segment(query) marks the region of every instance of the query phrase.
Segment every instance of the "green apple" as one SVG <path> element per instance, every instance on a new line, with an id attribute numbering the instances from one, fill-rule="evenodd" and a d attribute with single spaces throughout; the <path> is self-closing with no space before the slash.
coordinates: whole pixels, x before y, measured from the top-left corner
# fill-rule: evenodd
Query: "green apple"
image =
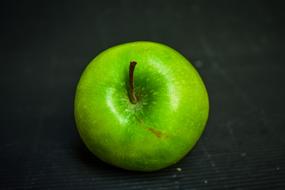
<path id="1" fill-rule="evenodd" d="M 75 118 L 79 134 L 90 151 L 102 160 L 115 166 L 129 170 L 144 171 L 155 171 L 171 165 L 179 161 L 191 150 L 202 134 L 208 118 L 209 104 L 207 92 L 204 84 L 198 73 L 188 60 L 175 50 L 163 44 L 142 41 L 128 43 L 109 48 L 98 55 L 84 70 L 77 87 L 75 99 Z"/>

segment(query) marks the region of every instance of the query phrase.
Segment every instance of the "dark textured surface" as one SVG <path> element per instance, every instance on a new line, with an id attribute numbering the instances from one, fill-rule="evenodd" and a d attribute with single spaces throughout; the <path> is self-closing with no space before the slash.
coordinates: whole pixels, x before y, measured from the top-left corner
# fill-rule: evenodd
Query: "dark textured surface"
<path id="1" fill-rule="evenodd" d="M 284 100 L 285 96 L 284 81 L 284 29 L 283 6 L 275 1 L 174 1 L 140 1 L 123 0 L 114 2 L 106 1 L 63 1 L 59 2 L 41 1 L 9 1 L 0 3 L 0 19 L 1 23 L 0 38 L 0 82 L 1 86 L 0 141 L 0 189 L 54 189 L 228 189 L 247 189 L 251 188 L 278 189 L 285 189 L 285 137 Z M 90 154 L 81 142 L 75 127 L 73 115 L 73 101 L 76 84 L 82 71 L 91 59 L 101 51 L 113 45 L 135 40 L 149 40 L 165 43 L 179 51 L 192 61 L 203 77 L 209 92 L 211 103 L 210 118 L 205 132 L 194 150 L 179 163 L 161 171 L 152 173 L 139 173 L 126 171 L 106 165 Z"/>

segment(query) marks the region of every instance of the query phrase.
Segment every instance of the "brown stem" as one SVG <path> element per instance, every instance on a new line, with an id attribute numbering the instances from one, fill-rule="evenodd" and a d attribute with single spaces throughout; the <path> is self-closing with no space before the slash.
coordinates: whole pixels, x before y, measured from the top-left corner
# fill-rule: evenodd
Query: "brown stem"
<path id="1" fill-rule="evenodd" d="M 130 95 L 129 93 L 131 103 L 136 104 L 137 102 L 137 97 L 135 96 L 134 85 L 134 70 L 137 63 L 138 62 L 132 61 L 130 62 L 129 71 L 129 77 L 130 81 L 129 79 L 130 91 Z"/>

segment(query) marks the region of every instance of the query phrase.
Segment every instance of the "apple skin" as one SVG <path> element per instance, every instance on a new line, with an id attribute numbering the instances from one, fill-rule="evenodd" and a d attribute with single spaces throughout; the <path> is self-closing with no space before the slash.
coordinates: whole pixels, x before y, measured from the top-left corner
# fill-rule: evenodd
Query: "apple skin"
<path id="1" fill-rule="evenodd" d="M 152 42 L 138 41 L 115 46 L 100 53 L 84 70 L 77 87 L 75 99 L 75 119 L 80 136 L 90 151 L 102 160 L 112 165 L 129 170 L 142 171 L 155 171 L 174 164 L 184 157 L 193 147 L 201 135 L 208 119 L 209 107 L 208 95 L 205 86 L 198 73 L 188 60 L 176 51 L 165 45 Z M 131 103 L 129 96 L 129 66 L 131 61 L 137 62 L 134 72 L 134 89 L 139 101 L 135 104 Z"/>

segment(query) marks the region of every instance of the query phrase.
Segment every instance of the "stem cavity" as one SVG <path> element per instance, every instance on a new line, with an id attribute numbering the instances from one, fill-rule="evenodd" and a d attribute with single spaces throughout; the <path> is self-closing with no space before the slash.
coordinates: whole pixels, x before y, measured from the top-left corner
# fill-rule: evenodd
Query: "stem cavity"
<path id="1" fill-rule="evenodd" d="M 136 94 L 135 96 L 134 85 L 134 70 L 137 63 L 138 62 L 132 61 L 130 62 L 129 71 L 129 83 L 130 89 L 129 96 L 131 103 L 136 104 L 138 100 L 137 99 Z"/>

